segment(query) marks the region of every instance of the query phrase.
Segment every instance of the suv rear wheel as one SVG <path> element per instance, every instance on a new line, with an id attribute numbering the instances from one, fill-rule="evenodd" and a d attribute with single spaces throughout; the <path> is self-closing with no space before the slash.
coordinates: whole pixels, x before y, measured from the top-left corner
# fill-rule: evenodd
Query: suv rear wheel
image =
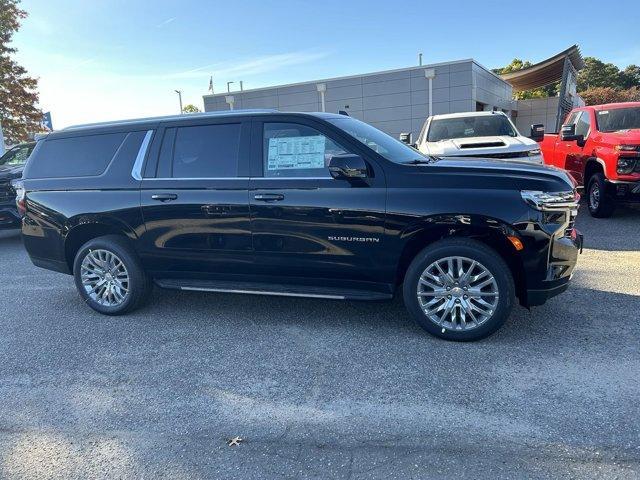
<path id="1" fill-rule="evenodd" d="M 489 336 L 502 326 L 511 312 L 515 297 L 515 286 L 510 270 L 502 258 L 493 250 L 480 242 L 469 239 L 447 239 L 435 243 L 418 254 L 409 267 L 404 282 L 403 293 L 405 304 L 419 325 L 433 335 L 449 340 L 464 341 L 476 340 Z"/>
<path id="2" fill-rule="evenodd" d="M 131 311 L 138 307 L 147 299 L 152 287 L 151 281 L 144 272 L 139 260 L 132 249 L 123 238 L 116 236 L 105 236 L 93 239 L 84 244 L 77 253 L 74 263 L 74 275 L 76 286 L 83 300 L 92 308 L 101 313 L 109 315 L 120 315 Z"/>
<path id="3" fill-rule="evenodd" d="M 591 215 L 597 218 L 603 218 L 610 217 L 614 211 L 615 205 L 614 201 L 610 196 L 606 194 L 606 183 L 604 175 L 601 173 L 597 173 L 592 175 L 589 181 L 587 193 L 588 193 L 588 208 Z"/>

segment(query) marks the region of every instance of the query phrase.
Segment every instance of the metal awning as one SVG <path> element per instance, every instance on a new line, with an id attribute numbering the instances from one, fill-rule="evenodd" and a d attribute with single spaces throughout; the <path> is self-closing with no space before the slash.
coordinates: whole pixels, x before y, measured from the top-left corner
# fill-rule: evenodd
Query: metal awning
<path id="1" fill-rule="evenodd" d="M 514 92 L 518 92 L 542 87 L 562 79 L 565 59 L 569 60 L 576 70 L 581 70 L 584 66 L 584 61 L 577 45 L 573 46 L 558 54 L 543 61 L 524 69 L 501 75 L 501 78 L 512 85 Z"/>

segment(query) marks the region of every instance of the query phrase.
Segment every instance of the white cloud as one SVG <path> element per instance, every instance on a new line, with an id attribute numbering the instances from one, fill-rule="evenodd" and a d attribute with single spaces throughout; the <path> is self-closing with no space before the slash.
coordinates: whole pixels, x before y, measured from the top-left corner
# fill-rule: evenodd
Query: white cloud
<path id="1" fill-rule="evenodd" d="M 202 78 L 203 74 L 211 73 L 216 77 L 233 77 L 250 76 L 274 71 L 289 66 L 302 64 L 312 62 L 326 57 L 329 54 L 325 52 L 292 52 L 290 53 L 270 55 L 244 60 L 235 64 L 226 62 L 220 62 L 199 67 L 185 71 L 166 75 L 166 78 Z"/>
<path id="2" fill-rule="evenodd" d="M 171 23 L 176 20 L 176 17 L 172 17 L 163 21 L 156 25 L 156 28 L 161 28 Z"/>

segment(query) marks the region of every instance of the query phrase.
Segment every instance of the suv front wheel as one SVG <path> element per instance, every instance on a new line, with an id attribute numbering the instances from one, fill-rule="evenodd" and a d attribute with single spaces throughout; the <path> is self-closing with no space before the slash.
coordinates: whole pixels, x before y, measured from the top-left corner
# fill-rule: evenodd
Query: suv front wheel
<path id="1" fill-rule="evenodd" d="M 93 309 L 101 313 L 109 315 L 119 315 L 132 311 L 144 303 L 152 289 L 152 282 L 145 273 L 136 254 L 124 238 L 114 235 L 95 238 L 89 241 L 82 246 L 76 255 L 73 269 L 76 286 L 83 300 Z"/>
<path id="2" fill-rule="evenodd" d="M 480 242 L 469 239 L 458 238 L 439 241 L 421 251 L 410 265 L 404 280 L 403 293 L 405 305 L 419 325 L 433 335 L 445 339 L 459 341 L 470 341 L 484 338 L 492 334 L 504 324 L 512 309 L 515 297 L 515 286 L 510 270 L 502 258 L 493 250 Z"/>

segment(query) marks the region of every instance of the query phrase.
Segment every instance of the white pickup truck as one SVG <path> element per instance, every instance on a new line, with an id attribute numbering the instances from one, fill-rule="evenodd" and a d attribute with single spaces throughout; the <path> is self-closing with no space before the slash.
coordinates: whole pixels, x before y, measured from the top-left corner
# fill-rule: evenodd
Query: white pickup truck
<path id="1" fill-rule="evenodd" d="M 427 155 L 442 156 L 481 157 L 512 161 L 519 161 L 538 164 L 544 164 L 539 144 L 534 140 L 520 134 L 507 115 L 501 112 L 482 111 L 429 116 L 422 129 L 416 145 L 419 151 Z"/>

